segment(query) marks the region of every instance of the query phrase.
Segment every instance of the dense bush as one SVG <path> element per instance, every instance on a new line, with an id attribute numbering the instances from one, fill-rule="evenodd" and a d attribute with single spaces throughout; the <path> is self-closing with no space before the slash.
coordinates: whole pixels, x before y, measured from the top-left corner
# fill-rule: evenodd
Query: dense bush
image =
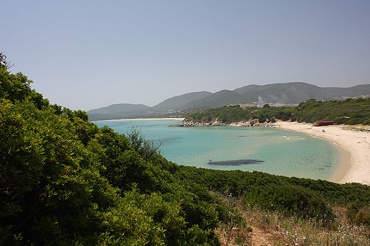
<path id="1" fill-rule="evenodd" d="M 209 109 L 201 112 L 192 113 L 187 116 L 186 120 L 192 120 L 192 121 L 205 123 L 206 122 L 213 122 L 217 120 L 226 123 L 230 123 L 258 119 L 260 123 L 267 122 L 273 122 L 277 119 L 286 120 L 290 120 L 293 116 L 293 108 L 287 107 L 281 107 L 277 108 L 269 107 L 258 108 L 254 107 L 241 108 L 240 106 L 225 106 L 225 107 L 213 109 Z"/>
<path id="2" fill-rule="evenodd" d="M 192 113 L 187 116 L 186 120 L 191 120 L 197 122 L 212 122 L 217 119 L 225 123 L 230 123 L 243 121 L 256 120 L 260 123 L 269 122 L 274 122 L 275 120 L 290 121 L 295 121 L 311 123 L 324 119 L 331 120 L 339 124 L 359 124 L 370 125 L 370 98 L 360 98 L 358 99 L 349 99 L 341 101 L 322 101 L 310 100 L 301 103 L 296 107 L 262 107 L 264 108 L 248 107 L 243 109 L 239 107 L 232 106 L 206 110 L 201 112 Z"/>
<path id="3" fill-rule="evenodd" d="M 291 178 L 267 174 L 258 172 L 224 171 L 213 170 L 188 167 L 180 167 L 181 171 L 178 174 L 180 178 L 192 183 L 200 184 L 210 190 L 226 195 L 241 198 L 246 204 L 269 210 L 276 210 L 288 215 L 296 215 L 303 218 L 312 218 L 329 223 L 334 219 L 334 214 L 330 205 L 350 206 L 348 204 L 355 204 L 356 210 L 352 213 L 353 220 L 358 212 L 370 203 L 370 187 L 365 185 L 357 184 L 336 184 L 328 181 L 297 178 Z M 365 218 L 365 209 L 363 214 L 361 218 Z"/>
<path id="4" fill-rule="evenodd" d="M 188 189 L 187 185 L 176 179 L 172 173 L 176 172 L 177 166 L 162 157 L 154 146 L 145 140 L 136 132 L 128 138 L 106 127 L 100 129 L 95 124 L 89 123 L 85 112 L 70 110 L 56 105 L 52 105 L 39 94 L 30 88 L 31 82 L 23 74 L 12 75 L 7 70 L 6 62 L 0 61 L 0 234 L 0 245 L 93 245 L 97 244 L 114 245 L 217 245 L 218 239 L 214 232 L 219 220 L 217 204 L 207 190 L 199 186 Z"/>
<path id="5" fill-rule="evenodd" d="M 298 121 L 303 122 L 314 122 L 323 119 L 331 120 L 339 124 L 349 124 L 347 125 L 357 124 L 370 125 L 370 121 L 369 117 L 370 113 L 370 98 L 361 98 L 357 99 L 350 99 L 339 101 L 327 101 L 323 102 L 319 101 L 311 100 L 299 104 L 295 111 L 295 115 Z"/>

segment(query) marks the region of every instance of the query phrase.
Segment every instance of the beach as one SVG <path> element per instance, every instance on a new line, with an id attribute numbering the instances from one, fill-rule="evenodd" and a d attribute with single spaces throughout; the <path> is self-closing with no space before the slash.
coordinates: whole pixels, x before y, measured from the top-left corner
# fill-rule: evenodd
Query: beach
<path id="1" fill-rule="evenodd" d="M 370 128 L 367 126 L 357 126 L 335 125 L 317 127 L 307 123 L 287 122 L 277 122 L 276 127 L 283 129 L 300 132 L 319 138 L 327 140 L 339 148 L 341 153 L 340 163 L 337 169 L 330 179 L 330 181 L 338 183 L 350 183 L 354 182 L 363 184 L 370 185 Z"/>

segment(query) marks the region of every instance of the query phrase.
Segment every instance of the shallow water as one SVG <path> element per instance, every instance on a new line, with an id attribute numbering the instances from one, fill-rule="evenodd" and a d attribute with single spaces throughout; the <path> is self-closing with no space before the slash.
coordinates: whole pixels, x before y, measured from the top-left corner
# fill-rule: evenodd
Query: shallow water
<path id="1" fill-rule="evenodd" d="M 106 121 L 94 122 L 101 127 L 106 125 L 120 133 L 126 133 L 132 131 L 133 127 L 141 131 L 145 138 L 151 140 L 160 145 L 161 154 L 169 160 L 179 164 L 213 169 L 228 170 L 259 171 L 273 174 L 318 179 L 329 179 L 339 162 L 339 151 L 332 145 L 324 140 L 313 138 L 304 134 L 273 128 L 254 127 L 250 128 L 226 127 L 199 127 L 195 128 L 173 127 L 168 126 L 180 122 L 175 120 L 119 120 L 115 121 Z"/>

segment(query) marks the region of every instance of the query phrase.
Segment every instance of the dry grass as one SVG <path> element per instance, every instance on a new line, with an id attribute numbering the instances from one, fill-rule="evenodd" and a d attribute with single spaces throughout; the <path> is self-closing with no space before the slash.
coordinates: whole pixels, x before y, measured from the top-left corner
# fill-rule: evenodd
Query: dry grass
<path id="1" fill-rule="evenodd" d="M 249 206 L 241 206 L 239 202 L 234 202 L 235 206 L 240 212 L 247 223 L 242 226 L 234 224 L 225 225 L 221 224 L 217 231 L 219 233 L 222 245 L 228 245 L 230 246 L 239 245 L 326 245 L 345 246 L 352 245 L 370 245 L 370 231 L 368 227 L 355 225 L 349 222 L 346 216 L 345 208 L 337 207 L 333 208 L 338 218 L 332 224 L 331 228 L 324 227 L 321 222 L 313 219 L 304 219 L 293 216 L 289 217 L 285 216 L 279 212 L 265 211 Z"/>

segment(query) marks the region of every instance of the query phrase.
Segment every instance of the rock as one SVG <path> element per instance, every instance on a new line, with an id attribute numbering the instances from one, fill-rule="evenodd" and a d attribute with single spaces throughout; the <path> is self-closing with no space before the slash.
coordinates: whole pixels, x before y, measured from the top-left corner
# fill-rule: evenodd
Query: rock
<path id="1" fill-rule="evenodd" d="M 269 122 L 259 123 L 258 120 L 243 121 L 239 122 L 228 123 L 224 123 L 217 120 L 213 122 L 203 122 L 185 121 L 185 120 L 180 123 L 172 125 L 169 126 L 172 127 L 203 127 L 220 126 L 224 126 L 243 127 L 274 127 L 278 124 Z"/>

